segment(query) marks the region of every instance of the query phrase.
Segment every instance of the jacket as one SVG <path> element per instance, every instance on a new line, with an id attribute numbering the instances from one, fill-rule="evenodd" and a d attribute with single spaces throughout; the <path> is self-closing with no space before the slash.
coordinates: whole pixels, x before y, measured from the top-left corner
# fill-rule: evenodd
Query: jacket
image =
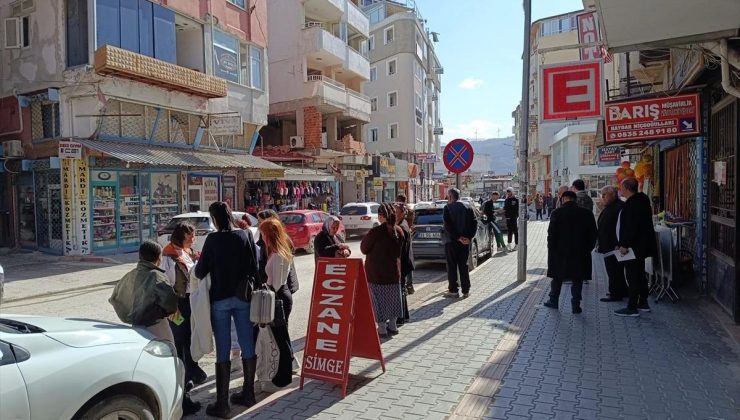
<path id="1" fill-rule="evenodd" d="M 496 220 L 494 205 L 494 204 L 493 200 L 487 200 L 483 205 L 483 213 L 486 217 L 486 222 L 487 224 L 494 223 Z"/>
<path id="2" fill-rule="evenodd" d="M 473 239 L 477 230 L 477 222 L 473 209 L 469 206 L 459 201 L 456 201 L 445 206 L 443 212 L 444 229 L 446 234 L 445 239 L 445 243 L 456 243 L 462 237 Z"/>
<path id="3" fill-rule="evenodd" d="M 368 282 L 375 284 L 396 284 L 400 283 L 401 275 L 401 261 L 400 261 L 404 235 L 402 228 L 398 226 L 393 226 L 393 232 L 389 232 L 389 225 L 385 223 L 371 229 L 361 241 L 361 252 L 366 255 L 365 266 Z"/>
<path id="4" fill-rule="evenodd" d="M 585 209 L 589 211 L 593 214 L 593 210 L 594 204 L 592 199 L 586 191 L 577 191 L 576 194 L 577 197 L 576 202 L 578 206 Z"/>
<path id="5" fill-rule="evenodd" d="M 625 203 L 619 219 L 618 240 L 618 246 L 628 248 L 632 248 L 637 258 L 645 258 L 657 255 L 657 242 L 654 227 L 652 221 L 652 209 L 649 197 L 642 192 L 638 192 L 629 198 Z"/>
<path id="6" fill-rule="evenodd" d="M 519 217 L 519 199 L 515 196 L 505 198 L 504 208 L 505 218 L 510 219 L 515 219 Z"/>
<path id="7" fill-rule="evenodd" d="M 617 240 L 616 229 L 618 217 L 622 210 L 624 205 L 622 201 L 617 198 L 614 202 L 604 207 L 598 218 L 598 252 L 605 253 L 613 251 L 617 245 Z"/>
<path id="8" fill-rule="evenodd" d="M 548 264 L 547 277 L 565 280 L 587 280 L 591 279 L 592 266 L 591 261 L 591 253 L 597 240 L 597 229 L 594 217 L 589 211 L 580 207 L 574 202 L 566 202 L 552 213 L 548 230 L 547 242 L 548 250 Z"/>
<path id="9" fill-rule="evenodd" d="M 118 281 L 109 300 L 120 320 L 125 323 L 135 325 L 150 326 L 171 314 L 176 312 L 178 304 L 178 296 L 170 285 L 164 271 L 150 262 L 140 261 L 135 268 Z"/>
<path id="10" fill-rule="evenodd" d="M 192 359 L 196 362 L 205 355 L 214 352 L 213 333 L 211 321 L 211 309 L 209 293 L 211 281 L 210 276 L 205 277 L 199 281 L 196 276 L 191 276 L 190 281 L 190 288 L 191 292 L 189 297 L 191 308 L 190 327 L 191 325 L 191 337 L 190 350 Z"/>
<path id="11" fill-rule="evenodd" d="M 316 236 L 314 240 L 315 258 L 317 259 L 320 257 L 336 258 L 336 254 L 339 249 L 339 244 L 328 234 L 330 233 L 323 228 L 320 233 Z"/>
<path id="12" fill-rule="evenodd" d="M 199 278 L 203 278 L 210 273 L 211 278 L 210 297 L 212 302 L 234 297 L 248 301 L 251 297 L 251 292 L 255 286 L 253 283 L 258 281 L 259 271 L 256 247 L 252 236 L 249 232 L 239 229 L 228 231 L 211 232 L 206 238 L 200 258 L 194 269 L 195 275 Z"/>

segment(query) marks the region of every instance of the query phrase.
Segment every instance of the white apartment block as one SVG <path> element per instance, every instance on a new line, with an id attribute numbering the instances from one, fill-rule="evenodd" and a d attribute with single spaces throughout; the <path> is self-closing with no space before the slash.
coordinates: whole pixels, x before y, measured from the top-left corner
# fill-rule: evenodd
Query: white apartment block
<path id="1" fill-rule="evenodd" d="M 442 67 L 435 53 L 433 40 L 436 36 L 427 27 L 413 1 L 363 0 L 363 9 L 369 17 L 371 26 L 368 46 L 370 61 L 370 79 L 365 85 L 365 94 L 370 97 L 372 113 L 370 122 L 366 127 L 365 139 L 368 151 L 372 153 L 389 154 L 409 159 L 413 162 L 417 153 L 429 153 L 440 156 L 440 138 L 443 133 L 440 117 L 440 100 Z M 418 161 L 427 174 L 434 172 L 433 164 Z"/>
<path id="2" fill-rule="evenodd" d="M 367 56 L 367 43 L 369 32 L 369 20 L 360 8 L 357 0 L 269 0 L 268 5 L 269 33 L 268 48 L 271 52 L 268 63 L 273 66 L 270 70 L 270 101 L 269 124 L 260 132 L 266 145 L 289 145 L 294 149 L 319 154 L 322 149 L 359 153 L 364 151 L 361 141 L 363 125 L 370 121 L 370 99 L 361 93 L 363 84 L 370 76 L 370 66 Z"/>

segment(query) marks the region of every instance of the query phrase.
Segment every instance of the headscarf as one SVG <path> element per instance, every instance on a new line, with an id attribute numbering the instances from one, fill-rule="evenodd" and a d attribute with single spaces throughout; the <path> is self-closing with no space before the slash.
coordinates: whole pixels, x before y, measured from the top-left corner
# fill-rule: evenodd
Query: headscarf
<path id="1" fill-rule="evenodd" d="M 326 218 L 323 225 L 323 230 L 329 233 L 332 225 L 337 222 L 340 222 L 340 220 L 337 216 L 330 215 L 326 217 Z M 335 241 L 333 242 L 338 242 L 336 235 L 330 235 L 330 237 Z"/>

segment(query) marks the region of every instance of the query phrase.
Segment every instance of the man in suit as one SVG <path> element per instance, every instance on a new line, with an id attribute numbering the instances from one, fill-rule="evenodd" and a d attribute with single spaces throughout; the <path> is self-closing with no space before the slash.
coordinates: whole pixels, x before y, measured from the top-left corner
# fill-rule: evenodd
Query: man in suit
<path id="1" fill-rule="evenodd" d="M 626 274 L 626 278 L 629 285 L 629 300 L 626 308 L 615 311 L 615 315 L 626 317 L 638 317 L 641 311 L 649 312 L 648 297 L 649 292 L 645 269 L 645 259 L 656 255 L 657 247 L 654 227 L 652 221 L 652 211 L 650 199 L 646 194 L 638 191 L 638 182 L 634 177 L 623 180 L 619 192 L 626 200 L 617 222 L 617 241 L 616 252 L 626 256 L 630 249 L 634 252 L 636 258 L 622 262 Z"/>
<path id="2" fill-rule="evenodd" d="M 618 197 L 618 189 L 612 186 L 607 186 L 601 189 L 602 200 L 604 207 L 599 216 L 598 221 L 598 252 L 604 254 L 614 251 L 617 245 L 617 221 L 624 205 Z M 628 296 L 628 287 L 625 279 L 624 268 L 616 259 L 615 255 L 611 255 L 605 258 L 605 264 L 608 276 L 608 296 L 600 299 L 604 302 L 622 301 L 622 299 Z"/>
<path id="3" fill-rule="evenodd" d="M 582 312 L 581 305 L 583 280 L 590 279 L 591 269 L 590 254 L 596 242 L 597 236 L 597 227 L 591 212 L 578 206 L 576 202 L 577 197 L 575 192 L 567 191 L 562 194 L 562 206 L 553 212 L 548 229 L 548 267 L 547 276 L 552 278 L 549 299 L 544 305 L 551 308 L 557 309 L 559 305 L 559 298 L 563 281 L 572 280 L 571 293 L 572 313 L 577 314 Z"/>
<path id="4" fill-rule="evenodd" d="M 509 251 L 515 251 L 518 244 L 518 224 L 517 220 L 519 216 L 519 200 L 514 193 L 513 188 L 509 187 L 506 191 L 506 197 L 504 205 L 504 210 L 507 227 L 508 241 Z M 514 245 L 512 248 L 512 236 L 514 239 Z"/>
<path id="5" fill-rule="evenodd" d="M 470 283 L 468 264 L 471 244 L 477 230 L 477 222 L 473 210 L 467 205 L 459 201 L 460 191 L 455 188 L 448 190 L 448 204 L 444 207 L 443 216 L 445 234 L 445 251 L 446 255 L 449 287 L 445 297 L 459 298 L 458 285 L 458 271 L 460 279 L 460 286 L 464 298 L 469 297 Z"/>

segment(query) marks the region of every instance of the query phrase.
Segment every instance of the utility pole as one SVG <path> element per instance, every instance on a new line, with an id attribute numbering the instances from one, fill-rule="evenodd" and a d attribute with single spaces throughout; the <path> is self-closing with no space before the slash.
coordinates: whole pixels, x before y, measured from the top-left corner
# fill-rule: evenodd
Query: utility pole
<path id="1" fill-rule="evenodd" d="M 520 242 L 518 252 L 518 260 L 517 281 L 522 282 L 526 281 L 527 267 L 527 226 L 528 212 L 527 203 L 529 178 L 528 159 L 529 103 L 530 46 L 531 20 L 531 0 L 523 0 L 524 16 L 524 32 L 522 82 L 522 95 L 520 107 L 520 142 L 519 146 L 520 162 L 519 172 L 520 186 L 520 210 L 518 226 Z"/>

